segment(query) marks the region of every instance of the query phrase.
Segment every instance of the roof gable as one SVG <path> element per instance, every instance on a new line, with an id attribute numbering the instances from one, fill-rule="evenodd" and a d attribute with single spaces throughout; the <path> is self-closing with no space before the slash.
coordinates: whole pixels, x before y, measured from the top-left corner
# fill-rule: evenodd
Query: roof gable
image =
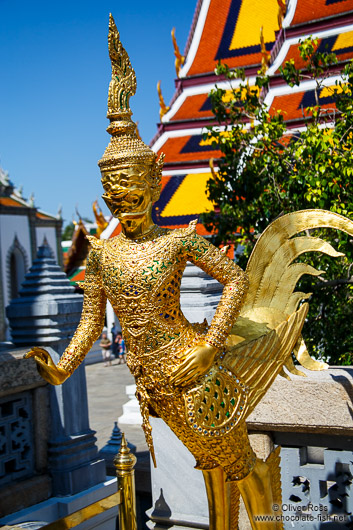
<path id="1" fill-rule="evenodd" d="M 213 72 L 219 60 L 226 62 L 231 67 L 257 65 L 261 63 L 260 32 L 261 26 L 263 27 L 266 49 L 270 51 L 275 41 L 275 32 L 278 28 L 278 3 L 273 0 L 203 0 L 198 21 L 184 66 L 180 73 L 180 77 L 199 75 Z"/>

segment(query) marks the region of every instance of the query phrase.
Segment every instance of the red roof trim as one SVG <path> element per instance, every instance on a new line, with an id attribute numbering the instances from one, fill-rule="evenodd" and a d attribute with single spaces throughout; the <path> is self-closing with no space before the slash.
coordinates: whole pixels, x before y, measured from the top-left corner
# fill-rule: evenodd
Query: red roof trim
<path id="1" fill-rule="evenodd" d="M 308 22 L 302 23 L 295 25 L 286 28 L 286 37 L 302 36 L 304 34 L 302 33 L 309 34 L 314 31 L 337 28 L 353 23 L 353 11 L 350 11 L 343 14 L 339 14 Z"/>
<path id="2" fill-rule="evenodd" d="M 191 26 L 187 40 L 184 52 L 184 56 L 186 57 L 189 51 L 194 35 L 197 23 L 199 16 L 201 10 L 202 4 L 204 0 L 198 0 L 193 17 L 192 23 Z"/>

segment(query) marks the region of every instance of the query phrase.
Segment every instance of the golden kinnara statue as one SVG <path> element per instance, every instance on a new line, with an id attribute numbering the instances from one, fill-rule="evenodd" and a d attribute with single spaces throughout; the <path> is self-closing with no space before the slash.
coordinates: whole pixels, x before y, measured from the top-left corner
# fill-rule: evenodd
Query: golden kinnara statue
<path id="1" fill-rule="evenodd" d="M 106 303 L 109 299 L 120 321 L 128 350 L 127 363 L 135 379 L 147 443 L 155 462 L 149 415 L 156 415 L 163 419 L 195 457 L 198 469 L 203 471 L 209 504 L 211 530 L 228 530 L 237 528 L 239 495 L 243 497 L 253 529 L 283 528 L 281 520 L 259 524 L 253 517 L 258 514 L 281 515 L 272 511 L 272 504 L 281 505 L 281 488 L 279 466 L 279 447 L 265 462 L 257 458 L 250 445 L 245 420 L 285 366 L 291 372 L 298 373 L 291 359 L 292 351 L 301 364 L 311 369 L 322 369 L 326 366 L 310 358 L 300 335 L 308 305 L 298 305 L 308 294 L 294 292 L 295 284 L 303 273 L 318 274 L 306 264 L 292 262 L 305 251 L 320 251 L 332 256 L 339 255 L 327 242 L 308 236 L 292 237 L 304 230 L 321 227 L 333 227 L 353 234 L 353 223 L 339 215 L 319 210 L 307 210 L 286 215 L 274 221 L 260 237 L 244 272 L 220 250 L 196 233 L 194 221 L 185 229 L 170 230 L 154 225 L 151 215 L 152 205 L 159 197 L 163 155 L 158 160 L 154 152 L 137 136 L 135 123 L 131 119 L 129 100 L 136 90 L 136 78 L 128 56 L 121 44 L 118 31 L 111 16 L 108 37 L 112 71 L 108 100 L 109 132 L 112 138 L 99 164 L 105 193 L 103 197 L 112 214 L 120 220 L 122 233 L 106 242 L 92 237 L 84 284 L 84 304 L 80 323 L 57 367 L 43 348 L 33 348 L 26 356 L 35 358 L 40 374 L 51 384 L 62 384 L 82 361 L 103 328 Z M 222 296 L 211 325 L 189 323 L 180 309 L 180 283 L 187 261 L 192 262 L 224 285 Z"/>

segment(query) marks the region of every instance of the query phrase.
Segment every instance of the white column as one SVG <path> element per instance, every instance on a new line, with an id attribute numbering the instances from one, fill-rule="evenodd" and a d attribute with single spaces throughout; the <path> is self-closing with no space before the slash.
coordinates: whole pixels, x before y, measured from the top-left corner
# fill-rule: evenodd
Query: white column
<path id="1" fill-rule="evenodd" d="M 111 340 L 112 339 L 111 330 L 112 327 L 114 322 L 116 321 L 115 316 L 115 314 L 113 308 L 111 304 L 108 299 L 106 309 L 106 322 L 107 332 L 109 340 Z"/>

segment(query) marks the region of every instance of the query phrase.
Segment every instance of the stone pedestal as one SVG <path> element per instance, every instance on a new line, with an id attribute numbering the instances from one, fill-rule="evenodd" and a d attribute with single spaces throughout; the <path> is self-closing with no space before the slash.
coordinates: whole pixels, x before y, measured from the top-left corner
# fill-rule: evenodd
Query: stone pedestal
<path id="1" fill-rule="evenodd" d="M 187 319 L 191 322 L 201 322 L 205 319 L 210 323 L 215 312 L 223 290 L 223 286 L 216 280 L 191 263 L 187 263 L 181 284 L 181 308 Z"/>
<path id="2" fill-rule="evenodd" d="M 193 528 L 208 529 L 208 510 L 207 499 L 202 472 L 194 469 L 195 459 L 164 422 L 160 419 L 150 417 L 157 464 L 156 470 L 151 463 L 152 487 L 153 507 L 148 513 L 150 519 L 149 528 L 157 530 L 174 529 L 180 530 Z"/>
<path id="3" fill-rule="evenodd" d="M 126 393 L 128 397 L 129 401 L 123 405 L 123 413 L 118 419 L 119 423 L 122 424 L 138 425 L 142 425 L 142 418 L 140 410 L 139 404 L 135 396 L 136 389 L 136 385 L 135 384 L 131 385 L 126 385 Z"/>
<path id="4" fill-rule="evenodd" d="M 50 346 L 61 356 L 76 328 L 81 314 L 83 297 L 75 292 L 67 277 L 54 260 L 48 245 L 44 244 L 38 248 L 38 254 L 24 280 L 18 298 L 12 300 L 6 311 L 10 324 L 12 341 L 17 347 L 40 346 L 45 347 Z"/>

